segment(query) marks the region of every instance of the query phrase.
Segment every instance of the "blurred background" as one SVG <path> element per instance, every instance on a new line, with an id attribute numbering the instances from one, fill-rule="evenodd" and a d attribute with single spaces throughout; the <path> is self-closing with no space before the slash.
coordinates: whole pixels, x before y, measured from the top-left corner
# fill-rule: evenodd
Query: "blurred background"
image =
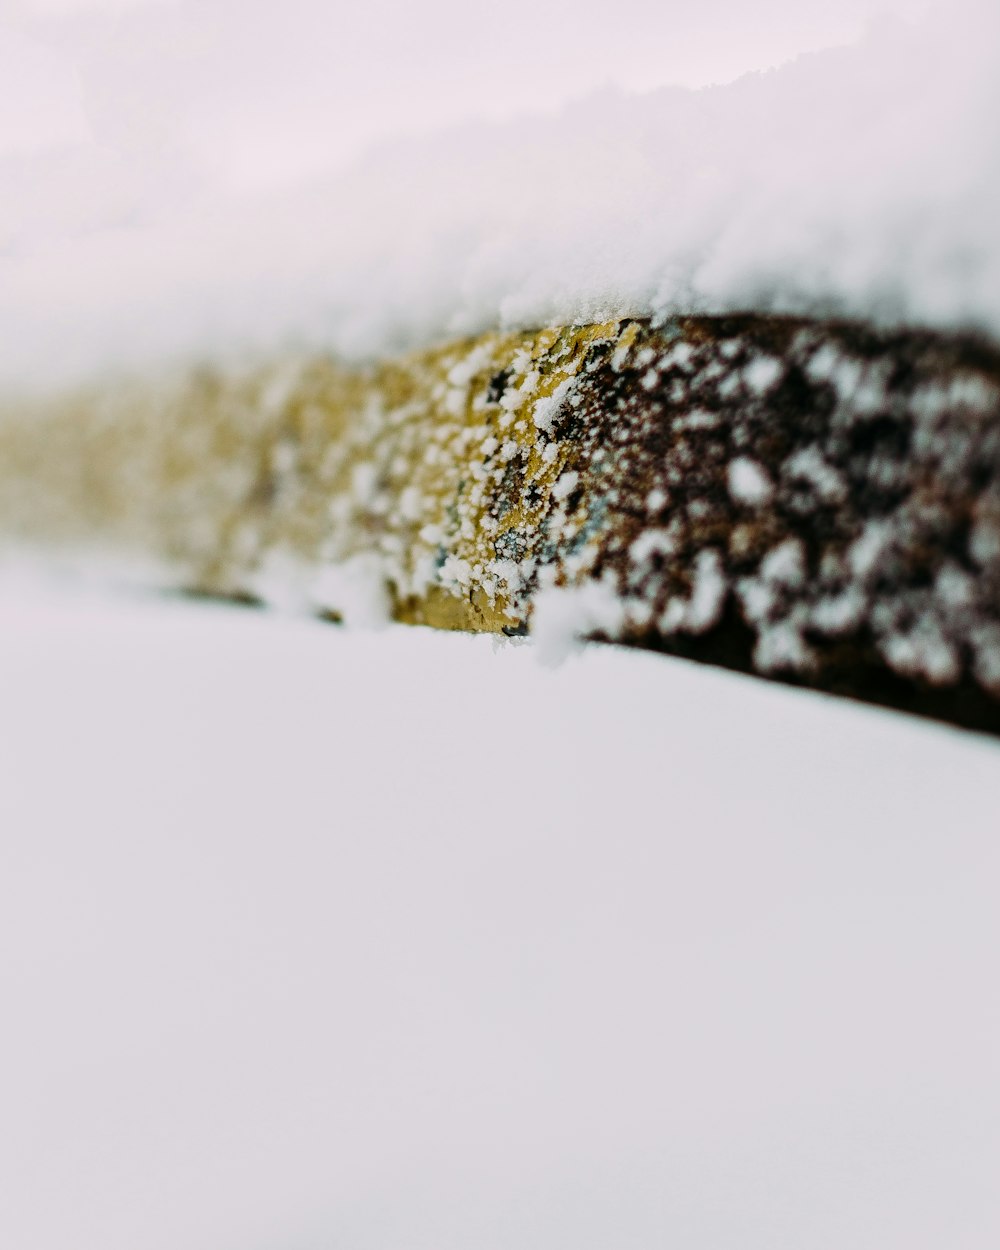
<path id="1" fill-rule="evenodd" d="M 30 155 L 35 162 L 38 213 L 55 180 L 74 180 L 75 195 L 91 195 L 93 222 L 141 210 L 146 199 L 161 206 L 207 191 L 258 188 L 330 170 L 382 140 L 431 131 L 454 123 L 550 110 L 602 85 L 641 91 L 672 84 L 694 87 L 728 81 L 746 72 L 776 65 L 806 51 L 854 41 L 869 23 L 927 7 L 912 0 L 759 0 L 704 0 L 696 6 L 673 0 L 625 0 L 612 6 L 595 0 L 512 0 L 502 5 L 472 5 L 443 0 L 414 4 L 383 0 L 362 4 L 296 0 L 278 4 L 229 0 L 7 0 L 0 11 L 0 173 L 6 184 Z M 0 209 L 11 231 L 11 198 Z"/>

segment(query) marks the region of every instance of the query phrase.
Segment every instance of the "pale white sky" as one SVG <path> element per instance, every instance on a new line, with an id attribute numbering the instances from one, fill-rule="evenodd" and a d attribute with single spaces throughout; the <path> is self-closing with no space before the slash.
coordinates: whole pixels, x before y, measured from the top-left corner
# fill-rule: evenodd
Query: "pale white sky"
<path id="1" fill-rule="evenodd" d="M 342 163 L 377 140 L 432 130 L 461 120 L 546 110 L 605 83 L 633 89 L 727 81 L 745 71 L 777 64 L 803 51 L 853 40 L 874 16 L 924 9 L 919 0 L 757 0 L 704 0 L 696 6 L 671 0 L 510 0 L 489 6 L 433 0 L 417 5 L 390 0 L 346 4 L 321 0 L 8 0 L 0 9 L 0 154 L 93 141 L 130 159 L 159 160 L 165 152 L 211 170 L 214 182 L 239 187 L 281 180 Z"/>

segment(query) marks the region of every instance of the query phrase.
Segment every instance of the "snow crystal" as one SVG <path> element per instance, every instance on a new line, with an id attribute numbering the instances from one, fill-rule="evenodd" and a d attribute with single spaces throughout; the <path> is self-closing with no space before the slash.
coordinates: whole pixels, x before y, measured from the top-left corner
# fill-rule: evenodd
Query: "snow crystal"
<path id="1" fill-rule="evenodd" d="M 889 662 L 896 671 L 908 676 L 924 677 L 933 684 L 940 685 L 954 684 L 961 676 L 961 663 L 955 648 L 934 625 L 923 623 L 921 627 L 908 633 L 890 634 L 880 645 Z"/>
<path id="2" fill-rule="evenodd" d="M 996 695 L 1000 695 L 1000 626 L 989 624 L 977 628 L 973 633 L 974 659 L 974 671 L 977 679 L 987 690 Z"/>
<path id="3" fill-rule="evenodd" d="M 489 363 L 489 350 L 484 344 L 464 354 L 448 372 L 447 379 L 451 386 L 458 389 L 464 389 L 480 370 Z"/>
<path id="4" fill-rule="evenodd" d="M 736 592 L 747 621 L 759 629 L 766 625 L 771 615 L 779 596 L 773 584 L 759 578 L 748 577 L 740 579 L 736 586 Z"/>
<path id="5" fill-rule="evenodd" d="M 675 596 L 669 599 L 659 618 L 659 628 L 667 636 L 682 631 L 691 634 L 705 633 L 717 625 L 721 617 L 729 587 L 719 553 L 713 549 L 706 549 L 699 552 L 694 565 L 690 597 Z M 633 559 L 642 542 L 642 538 L 635 541 L 631 550 Z M 650 545 L 650 550 L 670 549 Z"/>
<path id="6" fill-rule="evenodd" d="M 892 541 L 892 526 L 883 520 L 874 520 L 867 523 L 861 535 L 850 547 L 847 554 L 849 566 L 854 574 L 866 578 L 875 572 L 880 560 Z"/>
<path id="7" fill-rule="evenodd" d="M 563 473 L 553 485 L 551 493 L 553 498 L 560 502 L 564 501 L 576 488 L 580 480 L 579 473 L 573 469 Z"/>
<path id="8" fill-rule="evenodd" d="M 810 614 L 810 624 L 823 634 L 833 637 L 847 634 L 855 630 L 862 622 L 867 604 L 865 597 L 857 589 L 852 587 L 840 594 L 817 602 L 812 608 Z"/>
<path id="9" fill-rule="evenodd" d="M 719 426 L 721 419 L 718 414 L 702 408 L 694 408 L 673 420 L 674 429 L 680 431 L 697 431 L 713 429 Z"/>
<path id="10" fill-rule="evenodd" d="M 647 562 L 651 557 L 657 554 L 672 555 L 676 549 L 676 541 L 672 533 L 668 529 L 654 528 L 647 528 L 642 531 L 632 543 L 629 549 L 629 558 L 633 565 L 640 566 Z"/>
<path id="11" fill-rule="evenodd" d="M 685 615 L 685 626 L 692 634 L 705 632 L 718 624 L 728 589 L 728 584 L 722 568 L 722 563 L 718 552 L 712 549 L 699 551 L 695 564 L 695 576 L 692 596 Z"/>
<path id="12" fill-rule="evenodd" d="M 654 368 L 649 368 L 641 379 L 641 384 L 644 389 L 648 391 L 654 390 L 658 385 L 660 376 L 658 370 Z"/>
<path id="13" fill-rule="evenodd" d="M 551 432 L 553 421 L 561 405 L 570 393 L 574 383 L 573 378 L 567 378 L 559 384 L 550 396 L 545 396 L 536 401 L 534 405 L 532 416 L 536 428 L 545 433 Z"/>
<path id="14" fill-rule="evenodd" d="M 809 446 L 798 451 L 785 462 L 784 473 L 792 480 L 799 479 L 809 484 L 813 489 L 818 499 L 827 504 L 840 503 L 846 497 L 847 485 L 843 478 L 824 458 L 815 446 Z"/>
<path id="15" fill-rule="evenodd" d="M 935 578 L 934 591 L 934 599 L 955 612 L 971 607 L 975 602 L 975 582 L 971 575 L 953 562 L 948 562 L 940 570 Z"/>
<path id="16" fill-rule="evenodd" d="M 751 391 L 761 395 L 771 388 L 781 375 L 783 367 L 780 361 L 772 357 L 759 356 L 748 365 L 744 372 L 744 378 Z"/>
<path id="17" fill-rule="evenodd" d="M 814 382 L 830 381 L 836 375 L 840 366 L 841 357 L 835 346 L 830 343 L 824 343 L 812 356 L 808 362 L 805 370 L 809 379 Z"/>
<path id="18" fill-rule="evenodd" d="M 805 575 L 805 555 L 802 543 L 796 538 L 789 538 L 767 554 L 761 564 L 761 574 L 765 581 L 792 588 L 802 585 Z"/>
<path id="19" fill-rule="evenodd" d="M 755 666 L 763 673 L 792 672 L 802 672 L 808 669 L 814 660 L 813 652 L 804 639 L 798 622 L 791 618 L 787 618 L 770 626 L 761 632 L 755 645 L 753 658 Z"/>
<path id="20" fill-rule="evenodd" d="M 378 471 L 376 466 L 369 462 L 362 462 L 353 467 L 351 475 L 353 498 L 359 504 L 365 504 L 371 501 L 375 493 L 378 479 Z"/>
<path id="21" fill-rule="evenodd" d="M 1000 526 L 995 518 L 977 517 L 971 528 L 968 540 L 969 552 L 973 560 L 982 568 L 1000 559 Z"/>
<path id="22" fill-rule="evenodd" d="M 440 543 L 443 537 L 443 531 L 440 526 L 434 523 L 429 523 L 421 527 L 419 534 L 420 539 L 426 544 L 433 545 Z"/>
<path id="23" fill-rule="evenodd" d="M 773 496 L 773 484 L 763 467 L 758 462 L 746 457 L 738 457 L 730 463 L 728 471 L 728 487 L 731 498 L 737 503 L 755 507 L 767 504 Z"/>
<path id="24" fill-rule="evenodd" d="M 668 501 L 668 497 L 665 491 L 658 487 L 654 487 L 649 493 L 647 497 L 646 504 L 647 511 L 653 516 L 657 513 L 665 506 Z"/>
<path id="25" fill-rule="evenodd" d="M 471 583 L 473 576 L 473 571 L 469 562 L 463 558 L 452 555 L 448 555 L 443 564 L 440 571 L 440 577 L 443 585 L 466 587 Z"/>

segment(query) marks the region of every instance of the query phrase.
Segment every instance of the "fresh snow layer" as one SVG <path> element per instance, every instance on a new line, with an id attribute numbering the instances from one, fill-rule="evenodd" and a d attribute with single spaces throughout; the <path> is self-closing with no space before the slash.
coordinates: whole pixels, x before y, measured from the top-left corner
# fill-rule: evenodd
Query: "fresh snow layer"
<path id="1" fill-rule="evenodd" d="M 142 55 L 135 53 L 132 104 L 110 117 L 94 144 L 78 139 L 86 118 L 65 107 L 52 122 L 54 139 L 33 155 L 8 155 L 0 164 L 5 193 L 0 211 L 0 383 L 58 382 L 113 366 L 298 344 L 364 357 L 479 329 L 641 314 L 744 309 L 848 315 L 1000 333 L 1000 11 L 992 0 L 961 0 L 945 13 L 876 23 L 856 44 L 802 56 L 778 69 L 695 91 L 674 86 L 639 94 L 608 86 L 559 108 L 500 121 L 457 124 L 433 137 L 386 140 L 329 176 L 241 192 L 232 180 L 201 181 L 146 117 L 170 114 L 155 85 L 143 95 Z M 535 38 L 527 23 L 505 33 L 516 68 L 519 42 Z M 429 80 L 450 64 L 444 42 L 425 68 Z M 255 130 L 234 129 L 218 158 L 239 141 L 253 148 Z M 562 41 L 552 34 L 549 57 L 559 60 Z"/>
<path id="2" fill-rule="evenodd" d="M 1000 1002 L 997 991 L 1000 747 L 955 731 L 654 656 L 593 646 L 553 671 L 538 665 L 533 648 L 393 627 L 376 635 L 229 609 L 10 594 L 0 600 L 0 992 L 0 1243 L 23 1250 L 496 1250 L 650 1250 L 654 1248 L 993 1250 L 1000 1237 Z"/>

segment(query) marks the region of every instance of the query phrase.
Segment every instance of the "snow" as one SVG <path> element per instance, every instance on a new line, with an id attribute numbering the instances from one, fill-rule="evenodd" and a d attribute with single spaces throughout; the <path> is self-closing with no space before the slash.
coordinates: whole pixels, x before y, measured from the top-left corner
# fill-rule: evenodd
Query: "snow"
<path id="1" fill-rule="evenodd" d="M 600 41 L 615 42 L 602 18 L 590 36 L 595 60 L 579 62 L 547 105 L 531 105 L 530 76 L 510 75 L 504 107 L 482 116 L 447 109 L 425 132 L 392 142 L 356 131 L 356 150 L 338 155 L 336 135 L 367 113 L 353 101 L 330 126 L 330 160 L 253 187 L 224 176 L 225 155 L 252 138 L 265 165 L 268 129 L 235 117 L 196 162 L 186 146 L 213 129 L 195 124 L 182 94 L 141 72 L 159 36 L 209 101 L 205 76 L 227 47 L 236 81 L 259 69 L 254 50 L 240 66 L 241 16 L 213 10 L 204 31 L 190 7 L 154 6 L 120 19 L 119 73 L 130 67 L 129 116 L 149 119 L 149 134 L 96 129 L 93 144 L 80 139 L 80 117 L 92 125 L 95 106 L 57 109 L 34 150 L 0 158 L 5 193 L 0 248 L 0 381 L 54 384 L 109 368 L 229 352 L 272 350 L 294 343 L 363 358 L 478 330 L 640 314 L 750 309 L 867 317 L 879 321 L 1000 331 L 1000 161 L 997 9 L 983 0 L 962 0 L 947 12 L 885 18 L 847 45 L 809 53 L 775 69 L 696 90 L 672 85 L 667 60 L 659 84 L 645 72 L 601 89 Z M 625 21 L 637 63 L 684 25 L 667 7 L 656 18 L 646 37 Z M 397 101 L 393 134 L 406 132 L 407 76 L 401 69 L 378 96 Z M 513 26 L 507 62 L 545 43 Z M 291 72 L 274 84 L 278 99 L 299 100 Z M 767 362 L 758 362 L 745 379 L 750 388 L 768 386 Z M 298 128 L 319 124 L 304 98 L 296 104 Z M 274 58 L 288 70 L 289 49 L 274 30 Z M 246 38 L 265 38 L 260 15 L 246 24 Z M 443 46 L 437 54 L 444 80 L 455 68 Z M 595 70 L 589 84 L 572 77 L 585 63 Z M 186 122 L 171 138 L 171 108 Z M 587 24 L 565 15 L 566 32 Z M 459 21 L 435 9 L 434 22 Z"/>
<path id="2" fill-rule="evenodd" d="M 784 467 L 784 471 L 790 479 L 804 482 L 813 488 L 818 499 L 825 503 L 836 504 L 843 500 L 847 491 L 847 485 L 842 477 L 823 457 L 815 447 L 808 447 L 799 450 L 788 459 Z"/>
<path id="3" fill-rule="evenodd" d="M 360 554 L 340 562 L 308 563 L 279 550 L 269 554 L 250 582 L 248 591 L 268 607 L 289 615 L 327 614 L 349 628 L 380 629 L 391 620 L 391 605 L 387 591 L 382 563 L 376 553 Z"/>
<path id="4" fill-rule="evenodd" d="M 598 633 L 613 638 L 620 633 L 625 617 L 625 607 L 617 589 L 610 581 L 593 580 L 570 586 L 548 586 L 539 591 L 534 598 L 531 629 L 532 639 L 542 663 L 558 666 L 571 654 L 581 649 L 586 639 Z"/>
<path id="5" fill-rule="evenodd" d="M 996 989 L 999 747 L 970 735 L 658 657 L 590 646 L 556 670 L 538 666 L 533 647 L 393 627 L 374 635 L 235 609 L 19 592 L 0 597 L 0 944 L 4 1026 L 0 1039 L 0 1241 L 23 1250 L 264 1250 L 271 1248 L 687 1247 L 691 1250 L 908 1246 L 908 1250 L 988 1250 L 1000 1235 L 1000 1014 Z"/>
<path id="6" fill-rule="evenodd" d="M 730 495 L 734 501 L 751 507 L 759 507 L 767 504 L 773 496 L 773 485 L 764 468 L 758 462 L 746 457 L 736 457 L 730 463 L 728 473 L 728 486 Z"/>
<path id="7" fill-rule="evenodd" d="M 685 613 L 685 628 L 694 633 L 706 632 L 717 624 L 721 616 L 728 587 L 727 580 L 721 566 L 720 554 L 712 548 L 699 553 L 695 565 L 695 578 L 690 602 Z"/>

